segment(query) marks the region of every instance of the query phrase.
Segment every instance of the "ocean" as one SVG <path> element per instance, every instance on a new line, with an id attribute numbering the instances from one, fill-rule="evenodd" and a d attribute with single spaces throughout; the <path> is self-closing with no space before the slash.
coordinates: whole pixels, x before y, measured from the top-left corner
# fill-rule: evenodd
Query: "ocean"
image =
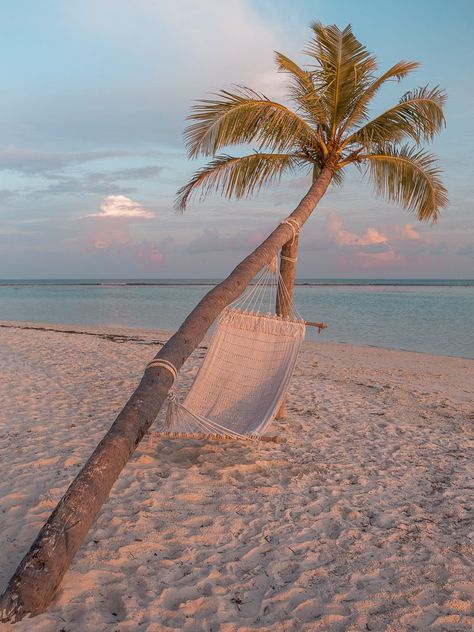
<path id="1" fill-rule="evenodd" d="M 425 353 L 474 358 L 474 280 L 328 279 L 299 279 L 295 291 L 295 305 L 307 321 L 323 321 L 329 326 L 319 336 L 316 330 L 308 328 L 307 339 L 417 351 Z M 70 280 L 0 280 L 0 320 L 11 320 L 141 328 L 175 330 L 196 304 L 219 280 L 213 279 L 126 279 L 98 279 Z"/>

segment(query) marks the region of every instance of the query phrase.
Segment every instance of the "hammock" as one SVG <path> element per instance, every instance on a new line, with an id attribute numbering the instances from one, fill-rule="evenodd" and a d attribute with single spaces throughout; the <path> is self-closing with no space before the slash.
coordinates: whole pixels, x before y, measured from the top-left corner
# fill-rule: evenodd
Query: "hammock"
<path id="1" fill-rule="evenodd" d="M 248 439 L 257 439 L 262 437 L 277 413 L 284 399 L 300 348 L 305 337 L 305 321 L 295 312 L 288 318 L 283 318 L 271 312 L 278 291 L 289 294 L 278 273 L 277 260 L 262 273 L 255 284 L 238 300 L 221 313 L 207 353 L 191 388 L 183 402 L 179 402 L 174 391 L 170 393 L 166 419 L 161 434 L 177 437 L 185 436 Z M 160 365 L 173 372 L 174 367 L 165 361 L 156 360 L 149 364 Z M 264 313 L 265 305 L 270 309 Z"/>

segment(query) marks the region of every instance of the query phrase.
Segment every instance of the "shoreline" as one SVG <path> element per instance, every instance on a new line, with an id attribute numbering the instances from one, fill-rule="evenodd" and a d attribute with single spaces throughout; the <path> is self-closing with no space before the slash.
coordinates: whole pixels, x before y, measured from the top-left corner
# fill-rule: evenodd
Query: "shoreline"
<path id="1" fill-rule="evenodd" d="M 116 342 L 135 342 L 146 345 L 163 345 L 170 336 L 174 334 L 173 330 L 124 327 L 119 325 L 88 325 L 69 323 L 57 323 L 37 321 L 20 321 L 0 320 L 0 329 L 17 329 L 55 332 L 69 334 L 96 336 Z M 343 341 L 305 340 L 304 346 L 313 346 L 340 345 L 347 348 L 364 349 L 372 349 L 389 352 L 397 352 L 437 358 L 445 358 L 463 360 L 474 362 L 474 358 L 443 354 L 438 354 L 402 348 L 386 347 L 374 345 L 360 345 Z M 147 336 L 158 336 L 165 340 L 148 339 Z M 204 341 L 208 340 L 211 332 L 207 332 Z M 207 346 L 199 346 L 198 349 L 207 349 Z"/>

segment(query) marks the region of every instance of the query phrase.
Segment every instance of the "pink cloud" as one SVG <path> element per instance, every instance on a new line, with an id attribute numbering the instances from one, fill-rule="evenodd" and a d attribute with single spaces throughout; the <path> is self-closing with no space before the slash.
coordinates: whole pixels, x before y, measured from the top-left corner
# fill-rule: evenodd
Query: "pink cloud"
<path id="1" fill-rule="evenodd" d="M 134 252 L 134 256 L 138 259 L 145 262 L 149 266 L 153 267 L 160 266 L 164 261 L 164 255 L 154 246 L 149 243 L 144 241 L 141 244 L 133 245 Z"/>
<path id="2" fill-rule="evenodd" d="M 129 229 L 126 223 L 122 222 L 108 222 L 106 226 L 101 222 L 94 222 L 89 228 L 84 241 L 93 249 L 103 249 L 108 247 L 113 244 L 128 244 L 132 242 L 130 235 Z"/>
<path id="3" fill-rule="evenodd" d="M 328 234 L 336 244 L 343 246 L 366 246 L 386 243 L 388 240 L 387 236 L 372 227 L 368 228 L 364 235 L 359 236 L 355 233 L 350 232 L 342 228 L 342 220 L 337 213 L 333 212 L 327 216 L 326 225 L 326 229 Z"/>
<path id="4" fill-rule="evenodd" d="M 143 263 L 147 269 L 155 269 L 160 267 L 164 262 L 164 255 L 159 251 L 157 247 L 145 241 L 137 244 L 133 243 L 113 245 L 110 247 L 117 250 L 121 257 L 128 256 Z"/>
<path id="5" fill-rule="evenodd" d="M 101 240 L 100 238 L 90 239 L 86 239 L 82 242 L 81 249 L 85 252 L 90 253 L 96 251 L 107 252 L 112 256 L 122 260 L 126 258 L 140 261 L 148 269 L 155 269 L 161 267 L 165 260 L 165 257 L 158 247 L 146 241 L 135 243 L 131 240 L 109 240 L 111 239 Z"/>
<path id="6" fill-rule="evenodd" d="M 82 244 L 82 252 L 91 252 L 98 250 L 104 252 L 108 252 L 120 259 L 127 257 L 140 261 L 148 268 L 153 269 L 161 267 L 165 261 L 165 255 L 155 246 L 146 241 L 139 243 L 135 243 L 131 241 L 116 241 L 96 239 L 92 241 L 84 241 Z"/>
<path id="7" fill-rule="evenodd" d="M 386 269 L 391 271 L 411 268 L 413 265 L 422 266 L 428 261 L 428 257 L 434 256 L 438 257 L 443 251 L 443 244 L 437 243 L 432 240 L 424 238 L 412 224 L 406 224 L 402 226 L 391 226 L 388 231 L 382 232 L 376 228 L 370 226 L 363 235 L 359 235 L 344 229 L 342 220 L 338 214 L 333 212 L 328 215 L 326 221 L 326 232 L 332 243 L 337 258 L 342 267 L 353 269 Z"/>
<path id="8" fill-rule="evenodd" d="M 409 224 L 405 224 L 404 226 L 394 226 L 394 230 L 397 236 L 402 239 L 418 241 L 422 240 L 420 233 L 415 229 L 413 225 Z"/>
<path id="9" fill-rule="evenodd" d="M 344 229 L 342 220 L 337 213 L 333 212 L 328 215 L 326 222 L 326 231 L 332 242 L 339 247 L 337 254 L 341 266 L 353 269 L 379 269 L 388 268 L 392 269 L 404 267 L 408 261 L 407 256 L 396 251 L 396 239 L 374 227 L 370 227 L 361 235 Z M 415 240 L 417 232 L 412 226 L 407 225 L 403 227 L 395 227 L 394 232 L 405 240 Z"/>

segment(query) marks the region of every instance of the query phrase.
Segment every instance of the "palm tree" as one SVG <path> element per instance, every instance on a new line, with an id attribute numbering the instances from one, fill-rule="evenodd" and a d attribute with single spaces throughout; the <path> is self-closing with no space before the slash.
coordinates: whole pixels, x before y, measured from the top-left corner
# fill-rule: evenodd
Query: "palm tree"
<path id="1" fill-rule="evenodd" d="M 204 198 L 213 189 L 228 197 L 244 198 L 279 180 L 284 173 L 302 171 L 310 176 L 313 183 L 308 192 L 311 211 L 316 207 L 327 188 L 314 186 L 329 181 L 341 184 L 347 170 L 352 164 L 371 179 L 377 195 L 400 204 L 406 209 L 415 213 L 420 221 L 436 221 L 440 211 L 447 203 L 447 192 L 441 181 L 435 157 L 420 147 L 421 143 L 431 141 L 444 125 L 443 107 L 446 97 L 439 87 L 422 87 L 406 92 L 396 104 L 374 117 L 370 117 L 369 106 L 383 85 L 392 80 L 400 81 L 420 65 L 416 62 L 400 61 L 378 76 L 376 58 L 354 37 L 350 25 L 341 31 L 337 26 L 314 23 L 312 38 L 304 51 L 310 58 L 311 65 L 305 70 L 281 53 L 276 53 L 277 68 L 289 76 L 289 97 L 296 107 L 292 109 L 246 87 L 219 92 L 214 99 L 206 99 L 198 102 L 189 118 L 193 122 L 184 133 L 190 158 L 213 156 L 211 162 L 196 172 L 190 181 L 177 192 L 176 208 L 183 211 L 194 194 L 199 190 Z M 282 248 L 281 277 L 292 296 L 298 243 L 293 239 Z M 247 155 L 237 157 L 217 153 L 229 146 L 255 143 L 256 149 Z M 291 306 L 285 298 L 289 293 L 278 292 L 277 312 L 288 317 Z"/>
<path id="2" fill-rule="evenodd" d="M 290 216 L 294 226 L 301 227 L 308 218 L 332 181 L 341 182 L 347 167 L 352 164 L 367 171 L 374 181 L 376 192 L 417 213 L 419 219 L 435 221 L 447 198 L 432 156 L 419 147 L 419 143 L 431 140 L 444 124 L 442 109 L 445 95 L 437 88 L 422 88 L 405 94 L 399 103 L 373 119 L 368 117 L 368 105 L 383 84 L 391 79 L 400 80 L 418 65 L 412 62 L 400 62 L 376 79 L 376 61 L 357 40 L 349 27 L 341 31 L 335 26 L 314 24 L 314 37 L 306 51 L 315 62 L 310 70 L 303 70 L 281 54 L 277 55 L 278 67 L 291 75 L 290 94 L 298 106 L 295 112 L 245 88 L 232 93 L 223 91 L 216 100 L 200 102 L 192 116 L 194 122 L 186 132 L 191 156 L 211 155 L 215 158 L 179 191 L 177 205 L 184 210 L 191 195 L 199 189 L 205 194 L 214 188 L 228 196 L 243 197 L 280 178 L 283 172 L 302 168 L 311 170 L 312 182 L 307 193 Z M 172 384 L 170 372 L 156 366 L 147 367 L 138 386 L 106 434 L 57 505 L 13 575 L 0 599 L 0 622 L 11 622 L 43 612 L 51 602 L 69 565 L 121 471 L 156 417 Z M 155 357 L 171 364 L 178 370 L 201 341 L 211 324 L 222 309 L 238 297 L 257 272 L 282 249 L 291 253 L 288 243 L 293 233 L 288 224 L 280 224 L 229 276 L 206 295 Z M 236 158 L 216 154 L 221 148 L 232 144 L 256 142 L 259 150 L 247 156 Z M 399 145 L 410 138 L 415 145 Z"/>

